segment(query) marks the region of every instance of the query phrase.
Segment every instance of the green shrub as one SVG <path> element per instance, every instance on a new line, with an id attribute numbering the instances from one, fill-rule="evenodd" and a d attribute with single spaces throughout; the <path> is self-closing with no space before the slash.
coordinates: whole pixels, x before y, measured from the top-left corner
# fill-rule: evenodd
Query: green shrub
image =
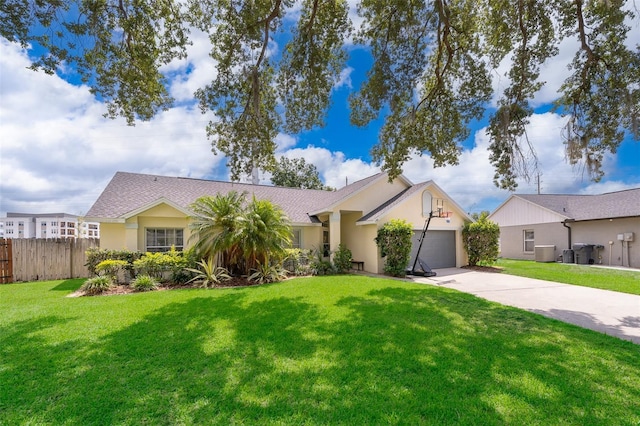
<path id="1" fill-rule="evenodd" d="M 136 274 L 141 275 L 149 275 L 159 280 L 164 279 L 167 273 L 171 275 L 171 279 L 177 277 L 181 280 L 185 279 L 181 275 L 187 267 L 195 267 L 195 261 L 189 259 L 193 256 L 191 250 L 186 255 L 182 252 L 176 250 L 173 246 L 169 252 L 148 252 L 143 255 L 133 263 Z"/>
<path id="2" fill-rule="evenodd" d="M 499 245 L 498 243 L 500 232 L 499 225 L 489 220 L 487 212 L 483 212 L 478 218 L 476 222 L 469 222 L 465 223 L 462 232 L 463 245 L 468 255 L 469 261 L 469 265 L 474 266 L 481 262 L 486 265 L 490 265 L 497 262 Z"/>
<path id="3" fill-rule="evenodd" d="M 113 283 L 109 275 L 103 275 L 90 278 L 84 282 L 84 284 L 79 288 L 87 294 L 93 295 L 100 294 L 108 290 L 112 287 Z"/>
<path id="4" fill-rule="evenodd" d="M 157 289 L 159 284 L 156 279 L 148 275 L 139 275 L 131 282 L 130 286 L 136 291 L 149 291 Z"/>
<path id="5" fill-rule="evenodd" d="M 411 247 L 411 238 L 413 234 L 412 226 L 404 220 L 394 219 L 384 224 L 379 230 L 375 240 L 381 251 L 381 256 L 386 258 L 384 268 L 384 272 L 392 276 L 402 277 L 406 275 L 406 269 L 410 259 Z"/>
<path id="6" fill-rule="evenodd" d="M 130 277 L 133 277 L 133 262 L 142 256 L 143 253 L 125 250 L 111 250 L 92 248 L 86 251 L 87 261 L 86 265 L 91 275 L 98 275 L 96 268 L 99 263 L 105 260 L 122 260 L 127 262 L 125 269 L 129 274 Z"/>
<path id="7" fill-rule="evenodd" d="M 313 275 L 330 275 L 335 272 L 334 268 L 330 261 L 324 259 L 323 253 L 320 249 L 315 251 L 315 256 L 312 260 L 310 265 L 311 269 Z"/>
<path id="8" fill-rule="evenodd" d="M 334 253 L 333 264 L 336 272 L 341 274 L 347 272 L 351 269 L 352 253 L 344 244 L 340 244 L 337 251 Z"/>
<path id="9" fill-rule="evenodd" d="M 197 259 L 195 251 L 196 250 L 191 249 L 181 252 L 179 252 L 171 266 L 171 283 L 178 284 L 184 284 L 190 281 L 193 277 L 193 273 L 187 270 L 187 268 L 193 269 L 197 267 Z"/>
<path id="10" fill-rule="evenodd" d="M 312 273 L 311 264 L 311 251 L 307 249 L 291 248 L 285 250 L 285 257 L 283 267 L 289 274 L 300 276 L 309 275 Z"/>
<path id="11" fill-rule="evenodd" d="M 208 288 L 217 286 L 218 284 L 231 278 L 228 272 L 225 268 L 217 266 L 212 257 L 207 260 L 202 260 L 197 264 L 201 269 L 189 268 L 185 268 L 190 272 L 194 273 L 196 275 L 188 282 L 195 282 L 199 283 L 201 287 Z"/>
<path id="12" fill-rule="evenodd" d="M 96 272 L 101 276 L 106 276 L 110 277 L 113 282 L 118 282 L 118 272 L 121 270 L 125 272 L 129 262 L 123 260 L 107 259 L 97 264 L 95 268 Z"/>
<path id="13" fill-rule="evenodd" d="M 258 266 L 252 271 L 254 271 L 248 278 L 249 281 L 258 283 L 259 284 L 278 282 L 284 280 L 287 276 L 286 270 L 279 265 L 271 265 L 267 264 L 263 265 L 258 261 Z"/>

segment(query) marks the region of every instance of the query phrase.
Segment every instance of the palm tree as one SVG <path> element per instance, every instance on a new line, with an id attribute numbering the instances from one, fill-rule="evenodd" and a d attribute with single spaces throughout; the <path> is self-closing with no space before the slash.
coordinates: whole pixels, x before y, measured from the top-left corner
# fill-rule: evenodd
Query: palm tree
<path id="1" fill-rule="evenodd" d="M 190 207 L 194 213 L 189 226 L 192 232 L 189 241 L 195 240 L 194 248 L 199 258 L 209 258 L 218 255 L 219 264 L 232 271 L 236 265 L 242 252 L 239 245 L 240 231 L 243 220 L 243 206 L 246 200 L 246 193 L 241 194 L 235 191 L 224 194 L 219 194 L 215 196 L 204 196 L 197 199 Z"/>
<path id="2" fill-rule="evenodd" d="M 267 200 L 259 200 L 254 197 L 248 205 L 242 218 L 241 233 L 242 249 L 246 263 L 247 273 L 259 265 L 269 265 L 272 260 L 280 260 L 284 257 L 285 249 L 291 245 L 292 233 L 289 219 L 281 208 Z"/>

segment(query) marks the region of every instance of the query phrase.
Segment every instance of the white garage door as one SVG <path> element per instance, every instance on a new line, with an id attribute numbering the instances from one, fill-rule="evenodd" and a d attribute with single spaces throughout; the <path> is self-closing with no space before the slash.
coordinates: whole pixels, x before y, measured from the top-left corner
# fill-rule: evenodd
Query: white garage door
<path id="1" fill-rule="evenodd" d="M 427 263 L 431 269 L 454 267 L 456 266 L 456 260 L 455 231 L 436 231 L 428 230 L 420 252 L 420 259 Z M 423 231 L 415 231 L 412 240 L 412 249 L 409 267 L 410 269 L 413 265 L 419 244 L 419 239 Z"/>

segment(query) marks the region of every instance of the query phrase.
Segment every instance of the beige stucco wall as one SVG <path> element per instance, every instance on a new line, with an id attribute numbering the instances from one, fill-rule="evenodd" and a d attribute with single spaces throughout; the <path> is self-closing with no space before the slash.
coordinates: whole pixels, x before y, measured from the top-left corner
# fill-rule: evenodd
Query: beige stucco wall
<path id="1" fill-rule="evenodd" d="M 101 233 L 100 238 L 100 249 L 119 250 L 126 249 L 125 234 L 125 223 L 100 223 L 100 229 Z"/>
<path id="2" fill-rule="evenodd" d="M 355 194 L 348 199 L 338 205 L 335 211 L 358 211 L 367 213 L 378 207 L 383 202 L 392 198 L 407 188 L 407 184 L 403 183 L 401 180 L 397 179 L 390 183 L 385 179 L 379 179 L 368 187 L 362 189 L 359 193 Z"/>
<path id="3" fill-rule="evenodd" d="M 595 263 L 599 263 L 604 265 L 623 266 L 636 268 L 640 268 L 640 218 L 626 218 L 622 219 L 604 220 L 578 222 L 568 224 L 572 227 L 572 242 L 603 245 L 604 249 L 600 251 L 599 256 L 594 256 Z M 634 232 L 634 241 L 622 244 L 617 238 L 618 234 L 630 233 L 628 232 Z M 610 240 L 613 244 L 609 245 Z"/>
<path id="4" fill-rule="evenodd" d="M 321 248 L 322 228 L 321 226 L 304 226 L 302 227 L 294 226 L 294 228 L 301 229 L 302 233 L 301 240 L 301 248 L 306 249 L 313 251 Z"/>

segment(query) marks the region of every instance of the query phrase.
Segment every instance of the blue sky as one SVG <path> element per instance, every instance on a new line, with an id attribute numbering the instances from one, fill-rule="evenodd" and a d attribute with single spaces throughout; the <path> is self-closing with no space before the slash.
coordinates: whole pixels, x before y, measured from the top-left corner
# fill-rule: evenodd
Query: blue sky
<path id="1" fill-rule="evenodd" d="M 0 38 L 0 215 L 10 212 L 63 212 L 82 215 L 87 211 L 116 171 L 123 171 L 227 180 L 229 176 L 222 157 L 213 155 L 204 129 L 212 114 L 202 115 L 193 102 L 192 92 L 208 83 L 215 70 L 208 56 L 209 47 L 205 35 L 194 32 L 194 45 L 189 48 L 189 58 L 166 65 L 164 71 L 171 75 L 170 90 L 176 101 L 176 107 L 134 127 L 127 126 L 123 119 L 111 120 L 103 118 L 105 106 L 74 80 L 68 69 L 52 76 L 28 70 L 28 52 Z M 326 119 L 326 126 L 300 135 L 279 134 L 277 156 L 302 157 L 317 166 L 324 183 L 337 188 L 380 171 L 368 155 L 377 138 L 380 120 L 363 129 L 353 127 L 349 122 L 347 99 L 350 92 L 357 90 L 371 61 L 364 50 L 353 50 L 343 77 L 334 89 L 333 105 Z M 547 83 L 533 101 L 536 111 L 528 130 L 540 163 L 542 193 L 591 194 L 640 187 L 640 143 L 627 138 L 616 154 L 607 156 L 604 165 L 606 176 L 600 183 L 594 183 L 566 163 L 560 133 L 564 119 L 548 110 L 564 77 L 573 47 L 568 41 L 561 49 L 557 58 L 545 65 L 542 74 Z M 459 165 L 434 169 L 429 155 L 412 158 L 404 167 L 404 175 L 416 183 L 432 179 L 468 212 L 494 209 L 511 194 L 495 187 L 492 182 L 494 172 L 488 160 L 488 141 L 483 126 L 487 123 L 478 123 L 463 147 Z M 537 188 L 535 182 L 519 181 L 518 193 L 535 193 Z M 505 87 L 504 68 L 495 70 L 495 88 L 497 92 Z M 640 40 L 639 24 L 634 21 L 631 40 Z M 268 175 L 262 174 L 262 183 L 269 184 Z"/>

